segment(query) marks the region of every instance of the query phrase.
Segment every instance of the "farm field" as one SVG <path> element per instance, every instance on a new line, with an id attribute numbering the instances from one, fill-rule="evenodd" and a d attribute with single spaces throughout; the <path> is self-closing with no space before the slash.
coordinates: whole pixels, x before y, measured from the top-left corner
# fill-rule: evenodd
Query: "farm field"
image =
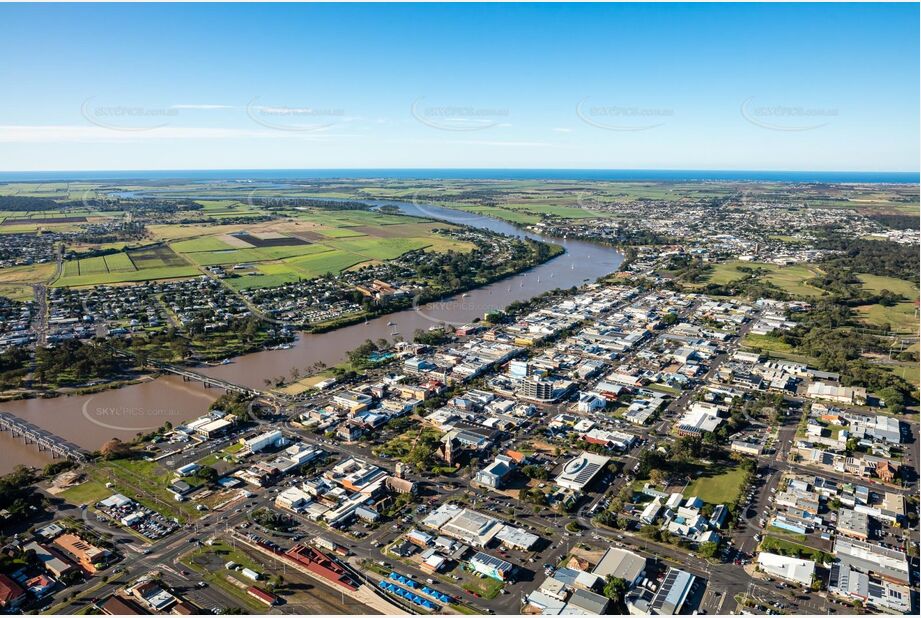
<path id="1" fill-rule="evenodd" d="M 153 245 L 134 249 L 130 249 L 123 253 L 65 261 L 62 276 L 52 283 L 56 287 L 72 287 L 190 277 L 202 274 L 198 269 L 165 245 Z"/>
<path id="2" fill-rule="evenodd" d="M 362 211 L 332 211 L 310 212 L 298 211 L 292 219 L 248 225 L 185 227 L 181 236 L 173 231 L 167 239 L 168 247 L 190 264 L 205 267 L 219 265 L 232 270 L 238 276 L 225 279 L 226 284 L 237 290 L 277 286 L 341 271 L 360 265 L 394 259 L 412 250 L 469 252 L 475 245 L 433 233 L 450 225 L 415 218 Z"/>

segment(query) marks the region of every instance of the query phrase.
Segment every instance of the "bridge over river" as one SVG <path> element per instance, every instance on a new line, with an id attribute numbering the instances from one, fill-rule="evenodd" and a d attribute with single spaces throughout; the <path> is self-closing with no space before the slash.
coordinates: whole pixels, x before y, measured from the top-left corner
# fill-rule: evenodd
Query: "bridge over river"
<path id="1" fill-rule="evenodd" d="M 27 443 L 35 444 L 40 451 L 49 451 L 53 457 L 59 457 L 76 461 L 84 464 L 88 459 L 86 452 L 72 443 L 35 425 L 6 412 L 0 412 L 0 431 L 8 431 L 15 437 L 20 437 Z"/>

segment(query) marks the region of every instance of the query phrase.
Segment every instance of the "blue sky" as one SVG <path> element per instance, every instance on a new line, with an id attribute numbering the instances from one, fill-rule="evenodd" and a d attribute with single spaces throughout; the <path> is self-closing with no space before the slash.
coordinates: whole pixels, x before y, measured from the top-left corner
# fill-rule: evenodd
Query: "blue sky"
<path id="1" fill-rule="evenodd" d="M 1 41 L 0 170 L 485 167 L 918 171 L 919 167 L 919 10 L 917 4 L 707 5 L 646 4 L 618 5 L 106 5 L 0 5 Z"/>

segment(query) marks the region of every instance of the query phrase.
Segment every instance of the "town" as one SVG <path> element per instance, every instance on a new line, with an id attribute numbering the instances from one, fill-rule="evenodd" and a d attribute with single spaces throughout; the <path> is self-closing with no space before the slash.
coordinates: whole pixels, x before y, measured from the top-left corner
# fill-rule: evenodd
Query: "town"
<path id="1" fill-rule="evenodd" d="M 27 393 L 28 379 L 87 386 L 67 365 L 53 371 L 49 355 L 108 345 L 107 365 L 86 370 L 99 388 L 171 373 L 193 392 L 213 392 L 201 413 L 82 448 L 9 414 L 3 418 L 10 436 L 57 445 L 65 459 L 4 476 L 5 556 L 0 573 L 0 602 L 6 611 L 115 614 L 264 613 L 730 614 L 909 613 L 918 608 L 917 389 L 896 370 L 917 367 L 917 337 L 894 320 L 903 305 L 917 306 L 917 286 L 892 265 L 891 246 L 918 249 L 903 238 L 877 238 L 880 222 L 855 212 L 776 204 L 749 194 L 719 207 L 734 213 L 708 226 L 706 208 L 689 205 L 682 219 L 644 203 L 644 218 L 627 203 L 588 206 L 584 218 L 562 210 L 520 224 L 565 252 L 540 251 L 545 269 L 499 271 L 480 280 L 489 292 L 455 294 L 458 312 L 430 317 L 420 275 L 432 282 L 456 255 L 407 249 L 382 260 L 302 279 L 267 280 L 279 255 L 257 252 L 299 246 L 275 233 L 246 238 L 252 249 L 216 248 L 229 234 L 167 243 L 172 255 L 232 254 L 232 261 L 198 258 L 200 268 L 145 280 L 83 283 L 100 257 L 109 276 L 120 259 L 142 264 L 145 247 L 70 259 L 58 240 L 47 245 L 48 265 L 63 259 L 63 285 L 39 283 L 41 299 L 8 295 L 2 302 L 4 355 L 27 363 L 33 353 L 37 374 L 5 373 L 7 393 Z M 229 374 L 241 353 L 297 350 L 309 332 L 368 329 L 369 318 L 390 334 L 284 375 L 235 383 Z M 536 247 L 462 223 L 433 232 L 446 241 L 513 257 Z M 584 280 L 573 241 L 622 248 L 626 258 L 595 279 Z M 840 298 L 857 308 L 853 341 L 840 341 Z M 526 281 L 547 291 L 500 305 L 480 298 L 524 289 Z M 842 363 L 832 358 L 834 344 L 850 355 L 854 340 L 876 355 L 872 366 L 855 354 Z M 842 242 L 850 248 L 858 276 L 841 274 Z M 334 210 L 342 217 L 395 217 Z M 412 314 L 423 327 L 400 333 Z M 115 419 L 87 416 L 107 429 Z M 775 238 L 783 226 L 796 240 Z M 457 281 L 444 290 L 475 289 Z M 384 227 L 422 224 L 403 220 Z"/>

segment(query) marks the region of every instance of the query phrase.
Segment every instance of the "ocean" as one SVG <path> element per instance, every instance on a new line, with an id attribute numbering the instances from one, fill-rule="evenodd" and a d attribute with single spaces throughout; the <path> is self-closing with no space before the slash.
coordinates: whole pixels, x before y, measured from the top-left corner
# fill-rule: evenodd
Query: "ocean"
<path id="1" fill-rule="evenodd" d="M 0 172 L 0 181 L 11 182 L 163 180 L 230 181 L 249 181 L 331 179 L 464 179 L 630 181 L 683 182 L 694 181 L 732 181 L 810 183 L 919 183 L 919 172 L 805 171 L 711 170 L 515 169 L 259 169 L 255 170 L 193 170 L 67 171 Z"/>

